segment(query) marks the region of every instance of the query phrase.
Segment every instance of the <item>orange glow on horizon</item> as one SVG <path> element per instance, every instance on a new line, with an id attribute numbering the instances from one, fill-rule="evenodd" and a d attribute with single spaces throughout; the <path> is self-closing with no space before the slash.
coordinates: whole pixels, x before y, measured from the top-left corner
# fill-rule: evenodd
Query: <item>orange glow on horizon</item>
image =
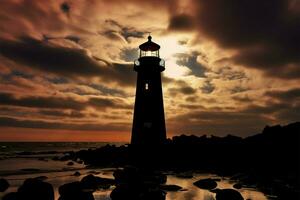
<path id="1" fill-rule="evenodd" d="M 55 130 L 43 129 L 21 128 L 3 127 L 1 132 L 6 134 L 0 134 L 0 142 L 10 142 L 8 141 L 19 142 L 23 141 L 26 142 L 130 142 L 130 132 L 126 131 L 95 131 L 73 130 Z"/>

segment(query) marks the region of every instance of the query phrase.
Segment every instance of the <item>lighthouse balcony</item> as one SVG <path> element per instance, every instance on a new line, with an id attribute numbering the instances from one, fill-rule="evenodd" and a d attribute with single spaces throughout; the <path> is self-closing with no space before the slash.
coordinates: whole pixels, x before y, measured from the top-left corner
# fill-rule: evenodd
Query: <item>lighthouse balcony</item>
<path id="1" fill-rule="evenodd" d="M 137 72 L 139 67 L 140 69 L 143 65 L 143 69 L 145 67 L 149 67 L 149 64 L 145 65 L 146 64 L 140 64 L 145 62 L 142 61 L 145 59 L 141 58 L 143 59 L 139 58 L 141 59 L 136 59 L 134 62 L 134 68 Z M 157 59 L 160 59 L 156 61 L 158 62 L 155 62 L 154 66 L 158 64 L 158 66 L 161 70 L 162 72 L 165 68 L 165 60 L 160 58 Z M 154 62 L 149 62 L 152 63 L 151 66 L 153 66 L 153 63 Z M 150 58 L 149 56 L 148 58 Z"/>
<path id="2" fill-rule="evenodd" d="M 135 59 L 137 60 L 134 60 L 134 66 L 138 66 L 137 67 L 141 65 L 141 63 L 139 59 Z M 164 59 L 160 59 L 159 64 L 159 66 L 164 67 L 165 67 L 165 60 Z"/>

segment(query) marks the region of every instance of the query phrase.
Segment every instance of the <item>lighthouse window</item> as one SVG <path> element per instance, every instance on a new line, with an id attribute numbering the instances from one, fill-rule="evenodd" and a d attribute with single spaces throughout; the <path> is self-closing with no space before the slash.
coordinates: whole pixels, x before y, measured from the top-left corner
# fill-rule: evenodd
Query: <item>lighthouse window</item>
<path id="1" fill-rule="evenodd" d="M 149 88 L 149 84 L 147 82 L 145 85 L 145 90 L 148 90 Z"/>

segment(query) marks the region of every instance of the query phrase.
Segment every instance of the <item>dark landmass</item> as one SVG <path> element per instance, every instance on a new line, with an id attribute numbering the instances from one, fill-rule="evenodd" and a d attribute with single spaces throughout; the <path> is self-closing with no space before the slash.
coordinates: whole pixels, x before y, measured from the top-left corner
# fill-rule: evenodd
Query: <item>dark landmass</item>
<path id="1" fill-rule="evenodd" d="M 245 138 L 229 135 L 225 137 L 219 137 L 215 136 L 207 137 L 206 135 L 199 137 L 193 135 L 189 136 L 186 135 L 176 136 L 168 140 L 165 145 L 144 146 L 142 147 L 138 146 L 126 145 L 118 147 L 109 145 L 93 150 L 84 150 L 76 152 L 69 152 L 63 159 L 70 159 L 76 161 L 80 160 L 91 167 L 122 167 L 130 165 L 142 168 L 151 168 L 157 170 L 171 170 L 177 173 L 190 170 L 216 173 L 221 176 L 228 176 L 245 186 L 254 186 L 268 194 L 277 196 L 280 199 L 299 199 L 300 167 L 300 122 L 296 122 L 285 126 L 266 126 L 261 133 Z"/>
<path id="2" fill-rule="evenodd" d="M 114 171 L 114 179 L 103 178 L 92 175 L 85 176 L 79 181 L 64 184 L 59 187 L 59 200 L 94 200 L 93 192 L 100 189 L 107 189 L 114 185 L 115 187 L 110 195 L 112 200 L 165 200 L 166 191 L 181 191 L 182 187 L 175 185 L 166 185 L 167 177 L 166 172 L 177 175 L 183 178 L 192 178 L 194 172 L 209 172 L 222 176 L 229 177 L 237 183 L 232 186 L 236 189 L 216 189 L 219 178 L 211 178 L 194 181 L 194 186 L 216 193 L 216 200 L 244 200 L 238 189 L 245 187 L 253 187 L 279 200 L 299 199 L 300 189 L 299 185 L 300 181 L 300 121 L 286 126 L 268 126 L 260 133 L 250 137 L 242 138 L 230 135 L 225 137 L 189 136 L 183 135 L 174 137 L 167 141 L 165 145 L 141 146 L 125 145 L 120 147 L 109 145 L 97 149 L 83 150 L 76 152 L 69 152 L 63 157 L 54 159 L 63 161 L 70 160 L 69 165 L 83 162 L 91 168 L 96 167 L 122 167 Z M 19 200 L 23 199 L 40 200 L 54 200 L 54 193 L 52 185 L 46 182 L 47 177 L 42 177 L 26 179 L 16 192 L 9 193 L 3 197 L 3 200 Z M 6 180 L 0 179 L 0 190 L 4 191 L 10 186 Z M 75 172 L 73 176 L 80 176 L 80 172 Z"/>

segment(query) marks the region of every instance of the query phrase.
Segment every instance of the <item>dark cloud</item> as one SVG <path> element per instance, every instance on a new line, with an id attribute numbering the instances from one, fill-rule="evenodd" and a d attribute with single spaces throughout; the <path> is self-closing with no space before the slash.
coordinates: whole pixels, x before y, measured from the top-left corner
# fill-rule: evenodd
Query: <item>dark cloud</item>
<path id="1" fill-rule="evenodd" d="M 90 98 L 88 101 L 88 105 L 97 108 L 110 108 L 127 109 L 133 109 L 133 106 L 128 104 L 124 101 L 119 99 L 113 98 L 115 99 L 105 98 L 96 97 L 94 98 Z"/>
<path id="2" fill-rule="evenodd" d="M 206 68 L 201 64 L 197 61 L 198 56 L 202 57 L 201 56 L 201 53 L 195 52 L 190 53 L 192 54 L 179 53 L 175 55 L 177 59 L 176 64 L 187 67 L 191 70 L 191 75 L 194 75 L 198 77 L 205 77 Z"/>
<path id="3" fill-rule="evenodd" d="M 247 96 L 233 96 L 232 99 L 241 103 L 251 103 L 253 100 Z"/>
<path id="4" fill-rule="evenodd" d="M 239 86 L 235 86 L 231 89 L 230 90 L 231 94 L 234 94 L 244 92 L 249 90 L 250 89 L 242 86 L 237 85 Z"/>
<path id="5" fill-rule="evenodd" d="M 52 45 L 41 41 L 30 38 L 22 38 L 18 41 L 0 39 L 0 54 L 14 61 L 40 71 L 48 72 L 62 76 L 74 78 L 83 77 L 87 78 L 92 77 L 98 77 L 109 82 L 116 82 L 125 85 L 134 85 L 135 75 L 132 69 L 132 64 L 113 63 L 109 63 L 101 59 L 98 62 L 94 59 L 88 56 L 84 50 L 79 49 L 75 49 Z"/>
<path id="6" fill-rule="evenodd" d="M 7 93 L 0 93 L 0 104 L 3 105 L 19 106 L 26 107 L 47 108 L 57 108 L 68 109 L 83 110 L 86 106 L 83 102 L 77 101 L 71 98 L 53 97 L 36 97 L 32 96 L 28 97 L 24 97 L 18 98 L 11 94 Z"/>
<path id="7" fill-rule="evenodd" d="M 61 4 L 60 7 L 62 11 L 63 12 L 67 14 L 68 15 L 69 15 L 71 8 L 70 4 L 66 2 L 65 2 Z"/>
<path id="8" fill-rule="evenodd" d="M 74 110 L 70 111 L 54 110 L 42 110 L 38 112 L 40 113 L 40 114 L 48 116 L 57 117 L 61 117 L 78 118 L 83 118 L 87 116 L 81 112 L 76 111 Z"/>
<path id="9" fill-rule="evenodd" d="M 7 93 L 0 93 L 0 105 L 17 106 L 26 107 L 39 108 L 68 109 L 79 110 L 83 110 L 90 106 L 99 109 L 113 108 L 120 109 L 131 109 L 132 106 L 122 100 L 113 98 L 96 97 L 92 97 L 86 100 L 81 100 L 81 101 L 70 98 L 66 98 L 53 96 L 43 97 L 28 96 L 22 97 L 15 97 L 14 95 Z"/>
<path id="10" fill-rule="evenodd" d="M 135 60 L 136 58 L 137 60 L 139 56 L 138 52 L 139 54 L 138 50 L 140 49 L 136 48 L 125 48 L 121 50 L 120 54 L 120 58 L 123 60 L 127 62 L 131 62 Z"/>
<path id="11" fill-rule="evenodd" d="M 48 129 L 52 129 L 77 130 L 89 130 L 102 131 L 121 130 L 119 131 L 129 130 L 129 124 L 107 123 L 108 124 L 92 123 L 84 123 L 80 124 L 76 123 L 68 123 L 58 122 L 38 120 L 29 120 L 19 119 L 8 117 L 0 117 L 0 126 L 5 127 L 11 127 L 32 128 Z"/>
<path id="12" fill-rule="evenodd" d="M 193 88 L 189 86 L 185 86 L 187 87 L 183 87 L 179 89 L 180 92 L 184 94 L 188 95 L 196 93 L 196 90 Z"/>
<path id="13" fill-rule="evenodd" d="M 203 134 L 222 135 L 233 134 L 241 136 L 245 136 L 255 134 L 257 130 L 262 129 L 268 121 L 263 117 L 256 114 L 249 113 L 245 112 L 235 112 L 213 111 L 198 110 L 192 109 L 194 110 L 186 114 L 177 116 L 169 121 L 178 129 L 183 131 L 188 134 L 195 134 L 199 135 Z"/>
<path id="14" fill-rule="evenodd" d="M 173 80 L 172 82 L 178 86 L 176 87 L 171 87 L 168 89 L 168 93 L 169 92 L 171 96 L 175 96 L 184 94 L 185 95 L 192 95 L 196 93 L 197 91 L 197 90 L 190 86 L 189 85 L 188 83 L 182 80 Z"/>
<path id="15" fill-rule="evenodd" d="M 108 19 L 104 21 L 115 29 L 110 29 L 103 32 L 102 34 L 106 36 L 111 39 L 117 39 L 119 40 L 121 36 L 128 42 L 130 42 L 130 39 L 133 38 L 144 38 L 144 35 L 148 32 L 143 31 L 140 31 L 132 27 L 130 27 L 124 26 L 117 22 L 117 21 L 110 19 Z"/>
<path id="16" fill-rule="evenodd" d="M 211 93 L 215 90 L 215 85 L 210 81 L 212 80 L 207 80 L 202 84 L 204 85 L 200 88 L 202 92 L 202 93 L 206 94 L 210 94 Z"/>
<path id="17" fill-rule="evenodd" d="M 240 71 L 236 70 L 229 66 L 225 66 L 221 67 L 217 70 L 213 72 L 217 75 L 217 78 L 220 78 L 226 80 L 237 80 L 246 79 L 248 78 L 244 72 L 242 71 Z"/>
<path id="18" fill-rule="evenodd" d="M 195 23 L 194 25 L 194 21 L 191 16 L 185 14 L 181 14 L 179 15 L 171 16 L 171 20 L 170 18 L 168 29 L 170 30 L 181 31 L 189 31 L 193 29 L 194 29 Z"/>
<path id="19" fill-rule="evenodd" d="M 294 0 L 253 0 L 249 1 L 231 0 L 202 0 L 193 2 L 198 5 L 197 18 L 195 20 L 198 25 L 200 31 L 216 41 L 219 45 L 225 48 L 234 49 L 238 50 L 236 55 L 232 57 L 232 60 L 237 63 L 262 70 L 268 75 L 281 78 L 300 78 L 300 58 L 299 54 L 300 50 L 300 12 L 296 12 L 296 6 L 292 4 Z"/>
<path id="20" fill-rule="evenodd" d="M 296 89 L 292 89 L 284 91 L 279 90 L 273 91 L 269 91 L 264 94 L 267 96 L 272 97 L 277 99 L 283 102 L 291 102 L 296 101 L 300 103 L 300 88 L 294 88 Z M 299 111 L 300 113 L 300 110 Z"/>

